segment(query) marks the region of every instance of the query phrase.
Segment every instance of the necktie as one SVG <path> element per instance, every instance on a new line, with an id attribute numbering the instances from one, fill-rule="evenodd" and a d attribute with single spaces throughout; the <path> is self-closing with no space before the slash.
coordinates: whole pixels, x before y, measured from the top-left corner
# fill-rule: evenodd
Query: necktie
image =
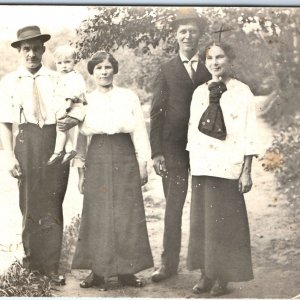
<path id="1" fill-rule="evenodd" d="M 187 69 L 190 77 L 193 83 L 195 82 L 196 73 L 193 67 L 193 63 L 197 61 L 191 60 L 190 61 L 186 61 L 188 67 Z"/>
<path id="2" fill-rule="evenodd" d="M 36 80 L 37 77 L 33 77 L 33 93 L 32 100 L 33 116 L 34 116 L 36 120 L 38 125 L 42 128 L 45 122 L 46 116 L 46 110 L 42 99 L 40 94 Z"/>

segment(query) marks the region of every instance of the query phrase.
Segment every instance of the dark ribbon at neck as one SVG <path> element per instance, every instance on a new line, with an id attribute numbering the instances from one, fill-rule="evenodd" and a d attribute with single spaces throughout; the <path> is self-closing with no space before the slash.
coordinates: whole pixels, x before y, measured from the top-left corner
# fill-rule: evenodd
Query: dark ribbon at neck
<path id="1" fill-rule="evenodd" d="M 226 85 L 222 82 L 213 82 L 208 85 L 209 93 L 209 104 L 207 108 L 204 112 L 200 119 L 198 127 L 199 131 L 211 137 L 221 140 L 225 140 L 227 133 L 223 115 L 222 110 L 220 104 L 220 99 L 223 93 L 227 91 Z"/>

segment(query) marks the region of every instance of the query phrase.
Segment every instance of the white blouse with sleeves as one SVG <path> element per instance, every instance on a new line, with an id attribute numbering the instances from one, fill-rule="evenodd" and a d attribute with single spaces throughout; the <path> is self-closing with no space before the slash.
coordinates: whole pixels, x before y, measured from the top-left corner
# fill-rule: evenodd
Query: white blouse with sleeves
<path id="1" fill-rule="evenodd" d="M 257 135 L 258 135 L 253 95 L 249 87 L 243 83 L 235 79 L 230 79 L 226 85 L 227 91 L 221 97 L 220 102 L 227 132 L 226 140 L 221 140 L 205 135 L 198 130 L 199 120 L 209 104 L 209 92 L 207 83 L 200 86 L 194 91 L 190 111 L 190 119 L 189 124 L 187 149 L 190 153 L 190 160 L 191 174 L 197 176 L 211 176 L 230 179 L 238 179 L 241 173 L 245 155 L 258 155 Z"/>
<path id="2" fill-rule="evenodd" d="M 150 158 L 150 145 L 147 132 L 142 110 L 138 96 L 131 90 L 114 86 L 108 93 L 101 93 L 96 90 L 87 95 L 86 115 L 84 121 L 80 127 L 80 132 L 85 135 L 89 136 L 95 134 L 103 134 L 130 133 L 135 149 L 138 161 L 148 161 Z"/>

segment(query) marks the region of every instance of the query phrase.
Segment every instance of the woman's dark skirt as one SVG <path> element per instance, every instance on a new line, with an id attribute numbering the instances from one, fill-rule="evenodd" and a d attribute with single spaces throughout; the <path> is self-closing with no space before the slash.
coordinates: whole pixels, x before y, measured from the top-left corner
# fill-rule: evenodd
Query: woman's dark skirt
<path id="1" fill-rule="evenodd" d="M 133 274 L 153 266 L 153 262 L 146 225 L 146 221 L 141 186 L 139 169 L 134 147 L 129 134 L 120 133 L 112 135 L 94 135 L 89 146 L 86 162 L 86 175 L 84 189 L 84 200 L 79 237 L 72 267 L 78 269 L 91 269 L 98 275 L 107 277 L 122 274 Z"/>
<path id="2" fill-rule="evenodd" d="M 238 181 L 220 178 L 205 176 L 192 176 L 192 194 L 190 228 L 190 236 L 188 250 L 187 266 L 189 270 L 200 269 L 204 272 L 206 276 L 213 279 L 217 278 L 229 282 L 247 281 L 253 279 L 249 228 L 247 214 L 243 194 L 239 193 L 238 188 Z"/>

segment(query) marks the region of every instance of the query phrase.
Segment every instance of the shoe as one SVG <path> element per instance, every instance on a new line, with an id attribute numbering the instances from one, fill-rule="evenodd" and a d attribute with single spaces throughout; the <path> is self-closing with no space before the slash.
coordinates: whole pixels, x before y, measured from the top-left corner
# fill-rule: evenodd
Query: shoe
<path id="1" fill-rule="evenodd" d="M 210 296 L 215 297 L 226 294 L 228 290 L 227 289 L 227 284 L 229 283 L 217 279 L 214 284 L 210 291 Z"/>
<path id="2" fill-rule="evenodd" d="M 55 272 L 51 272 L 51 273 L 45 275 L 50 279 L 50 283 L 53 283 L 55 285 L 64 285 L 66 284 L 66 280 L 64 275 L 59 274 Z"/>
<path id="3" fill-rule="evenodd" d="M 153 273 L 151 278 L 153 282 L 159 282 L 164 280 L 172 276 L 177 274 L 177 271 L 173 272 L 169 271 L 165 265 L 162 265 L 161 267 L 154 272 Z"/>
<path id="4" fill-rule="evenodd" d="M 69 152 L 68 152 L 65 154 L 61 163 L 61 164 L 65 164 L 67 163 L 76 156 L 77 152 L 73 150 Z"/>
<path id="5" fill-rule="evenodd" d="M 47 165 L 51 165 L 55 163 L 60 160 L 63 156 L 63 151 L 62 151 L 58 153 L 53 153 L 49 160 L 48 159 Z"/>
<path id="6" fill-rule="evenodd" d="M 121 284 L 127 286 L 139 287 L 140 288 L 145 286 L 145 282 L 141 279 L 136 277 L 135 275 L 131 274 L 126 274 L 124 275 L 118 275 L 118 279 Z"/>
<path id="7" fill-rule="evenodd" d="M 208 292 L 210 291 L 213 285 L 213 280 L 203 275 L 202 275 L 198 283 L 192 288 L 192 292 L 195 294 L 199 294 L 203 293 Z"/>
<path id="8" fill-rule="evenodd" d="M 84 279 L 84 280 L 80 282 L 80 287 L 83 288 L 89 288 L 93 286 L 99 286 L 99 290 L 104 291 L 108 290 L 106 288 L 105 282 L 103 277 L 99 276 L 98 276 L 92 272 Z"/>

